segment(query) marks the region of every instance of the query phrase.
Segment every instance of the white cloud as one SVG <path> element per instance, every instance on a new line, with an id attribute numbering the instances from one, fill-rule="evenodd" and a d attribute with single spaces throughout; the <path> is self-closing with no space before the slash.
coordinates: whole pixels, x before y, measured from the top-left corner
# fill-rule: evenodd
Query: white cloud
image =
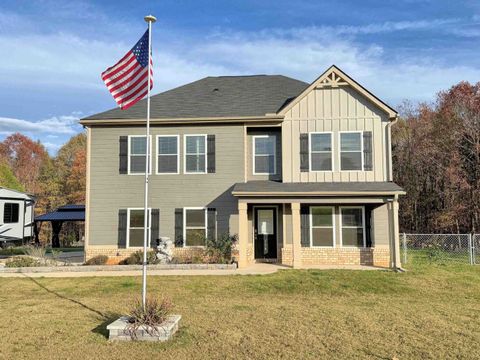
<path id="1" fill-rule="evenodd" d="M 16 119 L 12 118 L 0 117 L 0 134 L 7 135 L 15 132 L 28 133 L 46 133 L 50 135 L 55 134 L 63 134 L 68 135 L 77 133 L 79 129 L 74 127 L 78 127 L 78 122 L 80 113 L 75 112 L 70 115 L 55 116 L 50 118 L 35 122 L 22 119 Z"/>

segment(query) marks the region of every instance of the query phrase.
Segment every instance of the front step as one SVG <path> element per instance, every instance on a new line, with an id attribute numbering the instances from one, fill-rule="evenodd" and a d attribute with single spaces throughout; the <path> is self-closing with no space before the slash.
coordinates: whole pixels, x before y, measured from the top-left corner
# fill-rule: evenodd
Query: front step
<path id="1" fill-rule="evenodd" d="M 270 259 L 255 259 L 255 263 L 278 263 L 278 259 L 274 258 Z"/>

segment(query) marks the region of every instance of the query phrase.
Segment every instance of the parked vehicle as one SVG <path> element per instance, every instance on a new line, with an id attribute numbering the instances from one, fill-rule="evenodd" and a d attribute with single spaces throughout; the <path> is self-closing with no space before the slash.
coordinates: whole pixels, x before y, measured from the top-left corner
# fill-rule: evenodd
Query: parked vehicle
<path id="1" fill-rule="evenodd" d="M 35 199 L 33 195 L 10 189 L 0 187 L 0 247 L 6 247 L 21 244 L 28 241 L 33 238 L 34 232 L 33 226 Z"/>

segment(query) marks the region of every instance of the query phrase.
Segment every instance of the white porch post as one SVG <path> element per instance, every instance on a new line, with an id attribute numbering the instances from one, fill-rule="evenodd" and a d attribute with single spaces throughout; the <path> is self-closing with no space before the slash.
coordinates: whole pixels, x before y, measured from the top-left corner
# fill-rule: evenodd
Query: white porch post
<path id="1" fill-rule="evenodd" d="M 292 223 L 292 241 L 293 263 L 293 268 L 302 268 L 301 247 L 301 228 L 300 207 L 300 203 L 296 202 L 291 203 Z"/>
<path id="2" fill-rule="evenodd" d="M 401 268 L 400 245 L 399 222 L 399 207 L 398 196 L 395 196 L 392 205 L 393 228 L 394 252 L 394 268 Z"/>
<path id="3" fill-rule="evenodd" d="M 242 202 L 238 201 L 238 221 L 239 229 L 238 233 L 239 247 L 239 254 L 238 267 L 243 268 L 247 267 L 248 263 L 247 253 L 248 241 L 248 224 L 247 207 L 247 203 Z"/>

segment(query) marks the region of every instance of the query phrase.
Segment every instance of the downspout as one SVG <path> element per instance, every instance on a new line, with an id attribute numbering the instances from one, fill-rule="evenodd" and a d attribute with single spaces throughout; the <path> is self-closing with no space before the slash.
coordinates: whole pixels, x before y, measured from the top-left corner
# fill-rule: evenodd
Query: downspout
<path id="1" fill-rule="evenodd" d="M 387 132 L 388 152 L 389 165 L 388 168 L 388 174 L 387 181 L 393 181 L 393 162 L 392 151 L 391 130 L 391 126 L 398 122 L 398 115 L 396 115 L 394 119 L 390 121 L 387 125 Z"/>

